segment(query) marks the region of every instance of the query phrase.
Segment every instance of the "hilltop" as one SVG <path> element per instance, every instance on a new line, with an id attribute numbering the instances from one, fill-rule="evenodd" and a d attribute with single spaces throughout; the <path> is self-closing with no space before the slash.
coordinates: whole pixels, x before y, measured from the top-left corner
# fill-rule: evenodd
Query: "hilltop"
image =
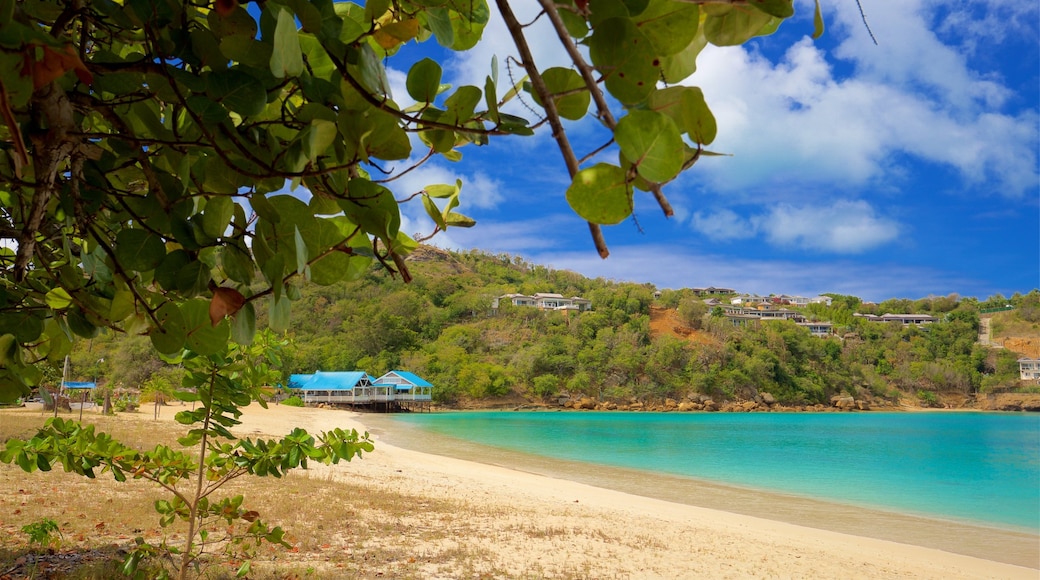
<path id="1" fill-rule="evenodd" d="M 285 375 L 326 370 L 364 370 L 375 377 L 393 368 L 413 371 L 436 385 L 435 400 L 443 405 L 595 405 L 625 408 L 690 408 L 755 403 L 756 408 L 801 408 L 927 406 L 985 406 L 993 393 L 1028 391 L 1036 386 L 1018 382 L 1017 358 L 1035 348 L 1040 320 L 1040 291 L 980 299 L 951 296 L 866 304 L 854 296 L 829 295 L 831 304 L 783 305 L 783 309 L 828 327 L 828 333 L 813 337 L 804 326 L 782 320 L 734 326 L 739 321 L 719 306 L 710 307 L 692 289 L 658 290 L 651 285 L 587 278 L 573 272 L 554 270 L 510 255 L 447 251 L 423 245 L 408 258 L 413 281 L 409 285 L 375 267 L 357 280 L 328 286 L 306 285 L 294 290 L 291 346 L 283 359 Z M 108 333 L 78 346 L 73 355 L 73 376 L 109 385 L 160 391 L 179 384 L 178 370 L 153 357 L 146 337 Z M 592 311 L 546 310 L 494 300 L 508 294 L 558 296 L 560 305 L 575 297 L 590 300 Z M 922 325 L 872 321 L 862 315 L 928 314 L 934 322 Z M 1006 303 L 1016 308 L 987 319 L 992 345 L 980 344 L 981 310 Z"/>

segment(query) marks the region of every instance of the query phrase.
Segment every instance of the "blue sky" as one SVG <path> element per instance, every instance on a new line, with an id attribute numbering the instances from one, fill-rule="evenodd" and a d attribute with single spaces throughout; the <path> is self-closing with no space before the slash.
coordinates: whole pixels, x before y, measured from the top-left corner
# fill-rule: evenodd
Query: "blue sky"
<path id="1" fill-rule="evenodd" d="M 718 121 L 719 135 L 711 149 L 732 155 L 705 159 L 664 190 L 677 214 L 667 220 L 649 194 L 637 193 L 635 219 L 603 229 L 612 254 L 604 261 L 595 252 L 585 223 L 570 211 L 565 198 L 568 175 L 547 127 L 533 137 L 494 139 L 488 147 L 465 146 L 462 162 L 435 161 L 391 184 L 400 198 L 429 184 L 464 180 L 461 211 L 478 220 L 476 228 L 440 234 L 431 242 L 445 248 L 509 252 L 534 262 L 595 277 L 652 283 L 661 288 L 724 286 L 744 292 L 813 295 L 826 292 L 853 294 L 869 300 L 949 294 L 984 297 L 1040 288 L 1040 178 L 1038 174 L 1038 121 L 1040 117 L 1040 3 L 1009 0 L 861 0 L 878 45 L 872 43 L 854 1 L 822 0 L 828 30 L 822 39 L 810 41 L 812 2 L 796 0 L 797 15 L 776 34 L 741 47 L 705 49 L 688 84 L 701 87 Z M 493 16 L 481 44 L 444 62 L 446 83 L 482 85 L 494 54 L 499 61 L 501 85 L 507 85 L 506 56 L 514 52 L 503 24 L 492 6 Z M 566 63 L 546 29 L 532 26 L 529 38 L 541 67 Z M 405 232 L 428 232 L 433 228 L 418 202 L 403 206 Z M 406 106 L 405 64 L 388 59 L 395 99 Z M 597 131 L 595 119 L 567 124 L 572 137 L 588 149 Z M 533 2 L 515 2 L 521 22 L 533 18 Z M 445 58 L 432 40 L 411 51 Z"/>

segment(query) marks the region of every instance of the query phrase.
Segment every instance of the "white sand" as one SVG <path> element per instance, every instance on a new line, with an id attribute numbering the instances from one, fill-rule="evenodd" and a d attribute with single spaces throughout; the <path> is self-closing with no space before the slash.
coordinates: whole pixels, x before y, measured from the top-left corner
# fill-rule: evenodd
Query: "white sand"
<path id="1" fill-rule="evenodd" d="M 542 577 L 564 574 L 601 578 L 1005 578 L 1039 579 L 1040 570 L 1012 565 L 917 546 L 838 533 L 654 499 L 504 468 L 408 450 L 377 441 L 376 451 L 350 463 L 318 468 L 316 474 L 365 482 L 375 493 L 385 489 L 428 498 L 463 501 L 469 518 L 456 539 L 459 544 L 474 543 L 493 552 L 495 566 L 517 576 Z M 267 411 L 254 404 L 248 409 L 237 432 L 246 436 L 280 436 L 298 425 L 314 433 L 336 427 L 364 431 L 364 416 L 351 412 L 272 405 Z M 408 524 L 419 528 L 442 525 L 425 517 L 420 509 Z M 473 571 L 430 570 L 430 576 L 454 577 L 475 575 Z"/>

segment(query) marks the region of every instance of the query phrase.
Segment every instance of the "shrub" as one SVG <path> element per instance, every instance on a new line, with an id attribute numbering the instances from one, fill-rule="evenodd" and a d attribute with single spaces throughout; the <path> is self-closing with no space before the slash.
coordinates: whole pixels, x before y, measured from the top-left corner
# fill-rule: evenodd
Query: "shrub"
<path id="1" fill-rule="evenodd" d="M 302 399 L 297 395 L 293 395 L 280 402 L 280 404 L 288 406 L 299 407 L 304 407 L 305 405 Z"/>

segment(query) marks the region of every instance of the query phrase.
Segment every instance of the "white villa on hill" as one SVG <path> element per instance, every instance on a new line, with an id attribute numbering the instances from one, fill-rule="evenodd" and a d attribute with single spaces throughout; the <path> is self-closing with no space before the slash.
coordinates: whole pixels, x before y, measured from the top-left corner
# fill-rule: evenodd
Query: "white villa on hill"
<path id="1" fill-rule="evenodd" d="M 556 293 L 537 293 L 531 296 L 520 294 L 507 294 L 492 299 L 492 310 L 497 311 L 501 301 L 507 301 L 515 306 L 535 307 L 544 310 L 559 310 L 564 311 L 573 310 L 582 312 L 591 310 L 591 301 L 577 296 L 568 298 Z"/>
<path id="2" fill-rule="evenodd" d="M 897 322 L 907 326 L 912 324 L 919 325 L 929 324 L 939 321 L 936 317 L 925 314 L 896 314 L 890 313 L 879 316 L 867 314 L 854 313 L 854 316 L 862 318 L 869 321 L 880 322 Z"/>
<path id="3" fill-rule="evenodd" d="M 1025 358 L 1018 359 L 1020 370 L 1020 379 L 1025 381 L 1030 380 L 1040 381 L 1040 359 Z"/>

